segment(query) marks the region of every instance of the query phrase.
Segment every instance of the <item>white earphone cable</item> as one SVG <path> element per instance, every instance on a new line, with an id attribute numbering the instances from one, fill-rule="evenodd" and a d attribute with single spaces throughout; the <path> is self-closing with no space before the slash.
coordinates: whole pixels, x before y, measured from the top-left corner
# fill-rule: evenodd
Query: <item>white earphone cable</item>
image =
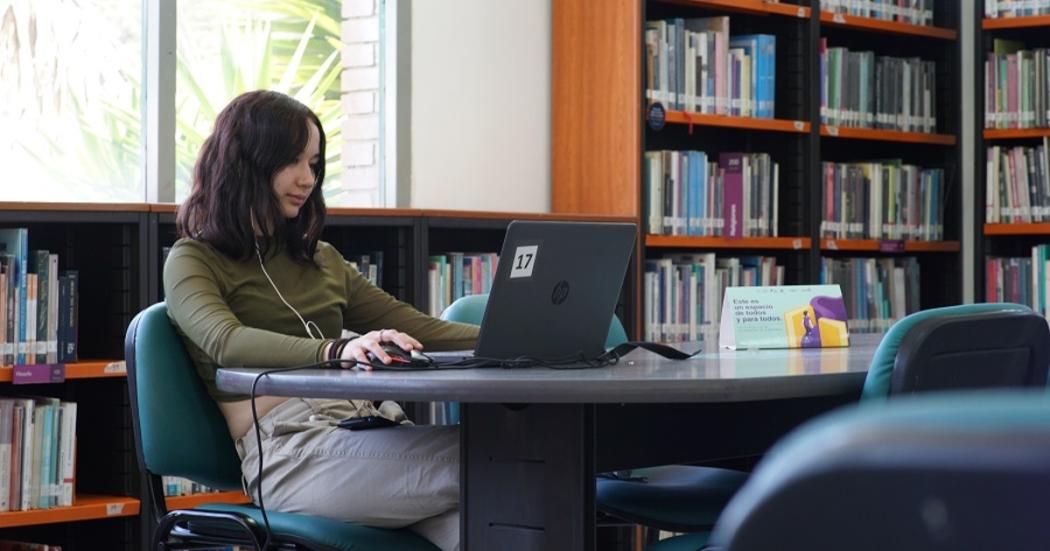
<path id="1" fill-rule="evenodd" d="M 264 265 L 262 256 L 257 242 L 255 247 L 260 266 L 264 275 L 267 279 L 275 291 L 282 302 L 295 314 L 302 324 L 308 336 L 314 339 L 323 339 L 325 338 L 319 326 L 314 322 L 305 320 L 301 314 L 285 299 L 268 273 Z M 314 335 L 311 325 L 316 329 L 317 335 Z"/>

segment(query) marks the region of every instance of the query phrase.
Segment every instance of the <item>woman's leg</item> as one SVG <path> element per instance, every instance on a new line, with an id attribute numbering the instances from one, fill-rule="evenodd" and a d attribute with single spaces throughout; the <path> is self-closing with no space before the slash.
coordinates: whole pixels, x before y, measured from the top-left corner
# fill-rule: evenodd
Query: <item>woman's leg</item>
<path id="1" fill-rule="evenodd" d="M 446 550 L 458 547 L 459 453 L 459 431 L 455 426 L 405 426 L 351 432 L 331 425 L 345 414 L 338 403 L 295 399 L 273 409 L 260 424 L 264 454 L 263 499 L 268 509 L 320 516 L 371 526 L 397 528 L 413 525 L 413 529 Z M 257 501 L 258 456 L 254 431 L 239 441 L 242 454 L 242 471 L 253 499 Z M 433 521 L 419 522 L 437 516 Z"/>

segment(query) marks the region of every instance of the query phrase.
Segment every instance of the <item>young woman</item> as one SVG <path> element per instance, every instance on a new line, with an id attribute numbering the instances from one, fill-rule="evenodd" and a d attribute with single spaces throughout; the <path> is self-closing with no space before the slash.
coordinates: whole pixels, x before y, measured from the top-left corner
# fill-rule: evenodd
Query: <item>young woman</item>
<path id="1" fill-rule="evenodd" d="M 239 95 L 218 115 L 212 135 L 205 141 L 195 167 L 191 194 L 177 212 L 179 237 L 165 263 L 163 280 L 169 314 L 182 336 L 198 372 L 226 420 L 240 456 L 247 493 L 257 500 L 259 459 L 249 396 L 225 393 L 215 388 L 215 370 L 222 366 L 281 367 L 334 359 L 366 361 L 369 351 L 387 364 L 391 360 L 381 346 L 392 342 L 406 351 L 424 348 L 438 350 L 473 348 L 478 327 L 441 321 L 425 315 L 370 284 L 332 246 L 319 240 L 326 213 L 321 187 L 324 177 L 325 139 L 318 117 L 300 102 L 277 92 L 259 91 Z M 256 400 L 265 472 L 262 490 L 267 509 L 316 515 L 378 527 L 409 527 L 444 549 L 458 548 L 458 429 L 452 426 L 410 426 L 397 403 L 385 402 L 377 408 L 369 401 L 260 397 Z M 351 432 L 335 426 L 341 419 L 378 414 L 406 424 L 398 428 Z M 350 339 L 339 338 L 344 328 L 361 336 Z"/>

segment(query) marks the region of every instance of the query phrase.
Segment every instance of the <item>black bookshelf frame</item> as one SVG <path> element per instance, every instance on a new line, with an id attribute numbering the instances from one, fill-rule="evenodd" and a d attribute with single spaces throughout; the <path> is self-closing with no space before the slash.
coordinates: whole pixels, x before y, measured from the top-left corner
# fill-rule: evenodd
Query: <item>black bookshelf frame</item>
<path id="1" fill-rule="evenodd" d="M 975 133 L 972 166 L 974 177 L 973 231 L 971 232 L 974 260 L 973 273 L 975 302 L 984 302 L 994 300 L 986 294 L 987 278 L 985 262 L 988 256 L 1029 257 L 1033 246 L 1050 243 L 1050 234 L 1039 230 L 998 235 L 985 233 L 987 188 L 987 148 L 996 144 L 1009 145 L 1032 145 L 1033 140 L 1041 140 L 1041 136 L 1000 138 L 990 139 L 985 137 L 985 103 L 987 95 L 987 85 L 984 65 L 988 53 L 992 51 L 993 40 L 1000 37 L 1030 41 L 1037 38 L 1037 44 L 1026 43 L 1025 48 L 1050 47 L 1050 42 L 1045 33 L 1050 25 L 1036 27 L 1028 26 L 991 29 L 984 29 L 985 0 L 975 0 L 975 15 L 973 23 L 974 43 L 974 85 L 972 91 L 974 98 Z"/>
<path id="2" fill-rule="evenodd" d="M 722 151 L 769 152 L 781 165 L 779 235 L 810 238 L 811 247 L 793 251 L 745 245 L 737 248 L 686 246 L 679 248 L 643 248 L 643 258 L 657 257 L 676 252 L 716 252 L 718 256 L 762 255 L 788 259 L 786 274 L 788 283 L 818 283 L 822 258 L 916 256 L 922 270 L 920 296 L 923 309 L 962 302 L 963 272 L 961 246 L 946 250 L 889 252 L 823 249 L 820 232 L 823 198 L 821 186 L 822 162 L 902 157 L 906 162 L 945 170 L 944 241 L 963 241 L 963 207 L 961 166 L 963 161 L 961 134 L 963 116 L 961 70 L 962 66 L 961 9 L 956 0 L 936 0 L 934 25 L 957 33 L 955 39 L 899 33 L 893 34 L 880 29 L 848 28 L 821 22 L 820 0 L 782 1 L 810 9 L 808 20 L 784 15 L 743 13 L 730 8 L 659 0 L 640 0 L 643 22 L 652 18 L 730 15 L 732 34 L 777 29 L 777 118 L 801 120 L 810 124 L 808 133 L 792 134 L 762 130 L 696 126 L 691 132 L 711 132 L 713 144 L 726 134 L 762 135 L 758 138 L 743 137 L 748 146 L 734 149 L 697 147 L 699 141 L 691 136 L 688 140 L 655 136 L 668 133 L 667 126 L 658 131 L 651 130 L 644 119 L 649 103 L 645 96 L 645 62 L 640 64 L 639 112 L 642 116 L 641 135 L 640 231 L 646 232 L 649 209 L 644 153 L 652 149 L 701 149 L 710 155 Z M 822 36 L 841 36 L 852 34 L 847 47 L 862 44 L 879 55 L 900 55 L 914 47 L 925 48 L 916 57 L 937 62 L 937 132 L 955 136 L 955 144 L 949 145 L 829 137 L 821 134 L 819 44 Z M 783 144 L 779 150 L 752 147 L 758 142 Z M 800 180 L 793 184 L 785 176 L 785 167 L 793 171 Z M 781 44 L 782 36 L 797 36 L 798 44 Z M 780 80 L 794 71 L 800 73 L 788 83 Z M 644 31 L 640 47 L 641 59 L 645 59 Z M 796 49 L 801 59 L 791 61 Z"/>

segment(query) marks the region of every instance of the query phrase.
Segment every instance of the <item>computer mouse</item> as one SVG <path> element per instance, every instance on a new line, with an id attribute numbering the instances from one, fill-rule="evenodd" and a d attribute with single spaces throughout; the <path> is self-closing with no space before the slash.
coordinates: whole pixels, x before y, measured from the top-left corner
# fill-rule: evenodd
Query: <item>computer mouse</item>
<path id="1" fill-rule="evenodd" d="M 409 351 L 407 352 L 394 343 L 382 343 L 381 346 L 384 351 L 390 357 L 391 361 L 389 365 L 399 364 L 408 365 L 412 364 L 412 357 Z M 374 354 L 368 351 L 367 355 L 371 363 L 379 365 L 384 363 Z"/>

